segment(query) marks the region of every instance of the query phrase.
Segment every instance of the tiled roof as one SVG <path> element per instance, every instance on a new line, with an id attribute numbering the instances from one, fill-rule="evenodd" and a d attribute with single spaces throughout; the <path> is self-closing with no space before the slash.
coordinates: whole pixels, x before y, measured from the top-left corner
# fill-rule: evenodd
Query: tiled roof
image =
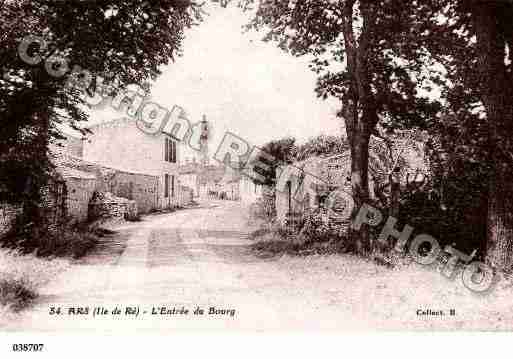
<path id="1" fill-rule="evenodd" d="M 189 164 L 181 165 L 179 168 L 179 173 L 182 174 L 190 174 L 199 173 L 201 170 L 201 165 L 198 163 L 187 163 Z"/>
<path id="2" fill-rule="evenodd" d="M 105 126 L 128 125 L 135 124 L 137 120 L 127 117 L 121 117 L 117 118 L 114 118 L 106 121 L 89 123 L 84 125 L 83 127 L 87 129 L 91 129 L 97 127 Z"/>
<path id="3" fill-rule="evenodd" d="M 94 180 L 97 178 L 96 177 L 93 173 L 82 171 L 68 167 L 62 166 L 58 166 L 57 165 L 56 170 L 63 178 L 68 178 L 87 179 Z"/>
<path id="4" fill-rule="evenodd" d="M 58 168 L 64 167 L 77 170 L 81 172 L 87 173 L 95 175 L 99 171 L 114 171 L 126 173 L 131 174 L 143 175 L 147 176 L 154 177 L 153 175 L 145 173 L 133 171 L 117 167 L 116 168 L 104 166 L 99 164 L 87 161 L 79 157 L 74 156 L 63 152 L 51 152 L 50 157 L 53 164 Z"/>

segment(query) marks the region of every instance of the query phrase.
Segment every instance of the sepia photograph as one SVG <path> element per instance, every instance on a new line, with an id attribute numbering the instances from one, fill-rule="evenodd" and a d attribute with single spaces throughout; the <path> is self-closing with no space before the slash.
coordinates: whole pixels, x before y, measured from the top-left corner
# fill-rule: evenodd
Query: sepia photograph
<path id="1" fill-rule="evenodd" d="M 170 336 L 181 333 L 290 333 L 300 331 L 316 333 L 421 333 L 512 332 L 513 320 L 513 1 L 505 0 L 60 0 L 0 0 L 0 333 L 7 335 L 38 334 L 123 335 L 138 334 Z M 43 340 L 13 340 L 7 340 L 6 353 L 50 351 Z"/>

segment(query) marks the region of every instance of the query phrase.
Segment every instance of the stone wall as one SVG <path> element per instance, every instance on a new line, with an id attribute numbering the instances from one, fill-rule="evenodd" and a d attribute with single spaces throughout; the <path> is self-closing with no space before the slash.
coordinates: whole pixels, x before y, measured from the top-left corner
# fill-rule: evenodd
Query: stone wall
<path id="1" fill-rule="evenodd" d="M 56 174 L 49 182 L 47 186 L 41 189 L 42 204 L 43 214 L 46 220 L 49 225 L 49 229 L 57 231 L 62 223 L 66 222 L 66 202 L 67 192 L 65 182 L 60 175 Z"/>
<path id="2" fill-rule="evenodd" d="M 66 186 L 64 181 L 60 175 L 54 173 L 54 178 L 49 181 L 48 185 L 40 189 L 42 203 L 41 204 L 41 214 L 49 225 L 49 229 L 52 231 L 57 231 L 62 223 L 66 222 Z M 17 204 L 15 205 L 6 203 L 0 203 L 0 237 L 7 233 L 11 229 L 14 224 L 16 217 L 23 214 L 23 204 Z"/>
<path id="3" fill-rule="evenodd" d="M 135 201 L 120 197 L 117 197 L 108 192 L 106 193 L 96 193 L 89 204 L 89 220 L 136 220 L 138 217 L 138 212 L 137 205 Z"/>
<path id="4" fill-rule="evenodd" d="M 101 192 L 110 192 L 118 197 L 122 197 L 136 201 L 139 213 L 144 214 L 158 208 L 158 196 L 159 178 L 156 176 L 119 170 L 82 160 L 82 159 L 67 155 L 61 155 L 57 166 L 74 169 L 94 176 L 95 180 L 94 191 Z M 78 186 L 80 189 L 77 195 L 78 199 L 87 197 L 91 198 L 90 187 L 90 183 L 82 176 L 81 184 L 71 183 L 72 187 Z M 83 207 L 84 203 L 80 205 Z"/>
<path id="5" fill-rule="evenodd" d="M 10 230 L 13 222 L 15 220 L 16 216 L 22 213 L 22 209 L 21 205 L 0 204 L 0 237 L 2 236 Z"/>
<path id="6" fill-rule="evenodd" d="M 78 222 L 82 222 L 88 220 L 88 207 L 96 188 L 96 180 L 81 178 L 66 178 L 67 194 L 67 199 L 66 203 L 67 211 L 67 215 L 71 217 Z"/>
<path id="7" fill-rule="evenodd" d="M 283 167 L 284 171 L 291 174 L 282 191 L 276 191 L 276 196 L 275 201 L 277 218 L 280 222 L 284 223 L 289 216 L 300 216 L 308 209 L 312 209 L 322 206 L 324 201 L 333 190 L 342 190 L 351 194 L 351 185 L 349 177 L 350 160 L 348 155 L 342 155 L 332 158 L 313 157 L 305 161 L 297 162 L 292 165 Z"/>
<path id="8" fill-rule="evenodd" d="M 176 162 L 166 161 L 165 154 L 167 136 L 163 134 L 155 135 L 149 135 L 138 128 L 134 119 L 130 118 L 118 118 L 90 127 L 92 134 L 87 135 L 84 141 L 84 160 L 110 168 L 115 168 L 127 173 L 134 173 L 151 175 L 159 178 L 159 186 L 153 194 L 157 194 L 157 208 L 171 208 L 179 205 L 178 196 L 166 198 L 163 186 L 165 175 L 174 176 L 176 180 L 175 185 L 178 185 L 179 173 L 179 165 L 182 151 L 184 146 L 182 142 L 178 143 L 176 149 Z M 143 212 L 146 205 L 136 198 Z M 178 192 L 178 186 L 175 191 Z"/>
<path id="9" fill-rule="evenodd" d="M 117 171 L 107 183 L 108 191 L 119 197 L 127 198 L 127 199 L 136 201 L 139 214 L 147 213 L 157 208 L 157 198 L 158 178 L 154 176 L 143 175 Z"/>

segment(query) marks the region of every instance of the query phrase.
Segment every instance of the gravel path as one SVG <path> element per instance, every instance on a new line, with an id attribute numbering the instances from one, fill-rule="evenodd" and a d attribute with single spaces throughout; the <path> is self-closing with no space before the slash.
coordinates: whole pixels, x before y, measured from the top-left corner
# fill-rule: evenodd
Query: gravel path
<path id="1" fill-rule="evenodd" d="M 412 266 L 400 271 L 388 269 L 352 256 L 336 256 L 284 257 L 264 260 L 253 255 L 249 247 L 248 233 L 253 229 L 248 220 L 249 211 L 238 203 L 225 201 L 205 204 L 199 207 L 166 214 L 148 216 L 141 222 L 126 224 L 117 228 L 120 238 L 128 238 L 125 249 L 120 256 L 108 251 L 95 254 L 74 265 L 44 289 L 37 305 L 9 328 L 13 330 L 70 331 L 109 331 L 228 330 L 303 330 L 434 329 L 477 329 L 500 330 L 513 328 L 512 288 L 502 287 L 486 297 L 474 296 L 457 280 L 448 280 L 435 270 Z M 444 311 L 444 316 L 418 316 L 418 310 Z M 88 314 L 69 315 L 69 308 L 89 307 Z M 90 311 L 98 307 L 108 310 L 109 314 L 94 317 Z M 49 315 L 50 307 L 61 307 L 62 315 Z M 139 315 L 125 315 L 127 308 L 139 309 Z M 116 307 L 122 311 L 118 316 L 111 313 Z M 450 309 L 456 309 L 456 316 L 448 315 Z M 204 314 L 194 313 L 197 308 L 204 309 Z"/>

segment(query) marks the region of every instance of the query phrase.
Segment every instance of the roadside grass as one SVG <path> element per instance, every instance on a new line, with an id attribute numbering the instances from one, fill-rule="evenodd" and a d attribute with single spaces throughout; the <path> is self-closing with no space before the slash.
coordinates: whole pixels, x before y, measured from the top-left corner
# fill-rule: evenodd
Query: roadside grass
<path id="1" fill-rule="evenodd" d="M 38 296 L 38 289 L 46 284 L 60 273 L 68 268 L 70 264 L 69 260 L 53 258 L 39 258 L 32 254 L 23 254 L 19 251 L 4 249 L 0 249 L 0 325 L 3 319 L 7 320 L 12 316 L 30 306 Z"/>
<path id="2" fill-rule="evenodd" d="M 47 243 L 38 249 L 38 255 L 45 257 L 51 256 L 62 257 L 67 257 L 75 259 L 82 258 L 94 249 L 98 245 L 100 238 L 104 236 L 104 230 L 97 228 L 91 228 L 74 226 L 69 228 L 65 228 L 60 234 L 53 235 Z"/>
<path id="3" fill-rule="evenodd" d="M 13 279 L 2 278 L 0 281 L 0 305 L 10 306 L 14 312 L 18 312 L 26 307 L 36 298 L 37 298 L 37 294 L 25 278 Z"/>
<path id="4" fill-rule="evenodd" d="M 95 226 L 84 224 L 66 224 L 61 227 L 52 231 L 48 230 L 36 236 L 29 228 L 25 228 L 16 224 L 11 231 L 2 237 L 0 244 L 1 247 L 18 251 L 22 254 L 27 254 L 32 253 L 39 257 L 59 257 L 77 259 L 82 258 L 93 250 L 100 243 L 101 238 L 114 232 Z"/>
<path id="5" fill-rule="evenodd" d="M 286 254 L 293 256 L 304 256 L 317 254 L 322 255 L 336 254 L 342 252 L 340 244 L 335 241 L 317 242 L 306 242 L 297 238 L 294 234 L 288 232 L 281 226 L 274 224 L 265 224 L 258 229 L 250 233 L 248 238 L 254 241 L 251 248 L 257 256 L 267 258 L 281 256 Z"/>
<path id="6" fill-rule="evenodd" d="M 84 257 L 95 250 L 110 238 L 115 232 L 98 227 L 85 224 L 66 224 L 61 227 L 50 231 L 40 232 L 39 236 L 35 235 L 30 227 L 14 226 L 10 232 L 4 235 L 0 241 L 0 325 L 2 320 L 8 320 L 30 306 L 37 298 L 39 294 L 39 289 L 69 267 L 72 262 Z"/>

